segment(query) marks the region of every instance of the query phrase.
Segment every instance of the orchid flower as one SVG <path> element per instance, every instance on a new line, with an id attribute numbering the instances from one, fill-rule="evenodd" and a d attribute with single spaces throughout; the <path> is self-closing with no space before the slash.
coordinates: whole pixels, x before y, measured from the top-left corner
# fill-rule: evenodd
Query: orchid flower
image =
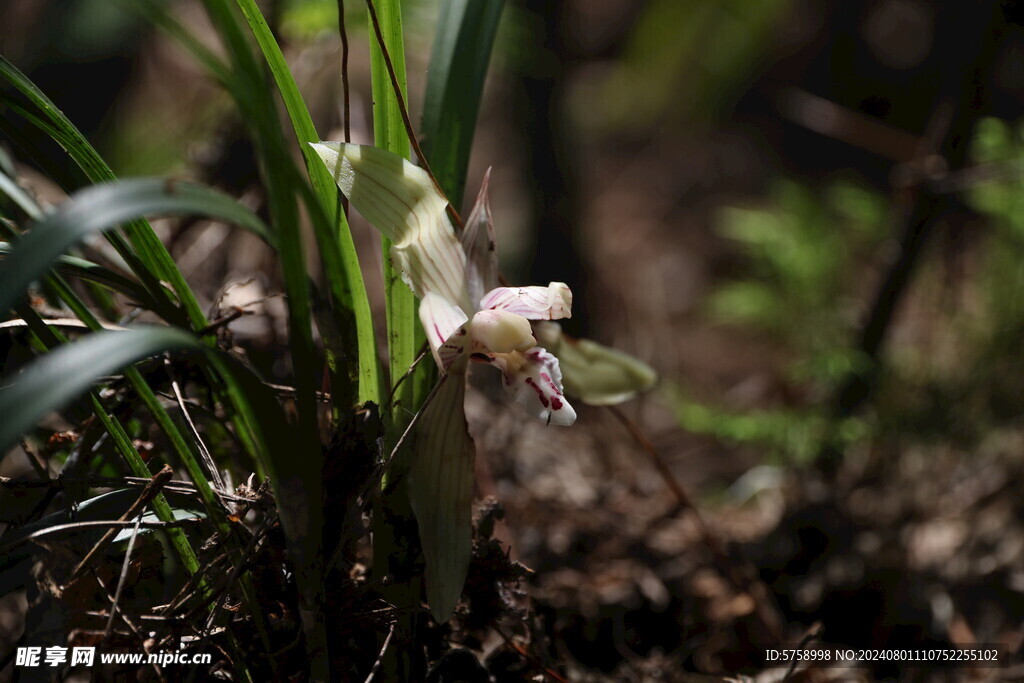
<path id="1" fill-rule="evenodd" d="M 494 237 L 486 198 L 487 178 L 460 240 L 446 214 L 447 202 L 426 172 L 398 155 L 373 147 L 323 141 L 313 146 L 353 206 L 392 243 L 390 258 L 410 288 L 420 299 L 419 314 L 434 358 L 443 375 L 431 401 L 424 408 L 414 431 L 409 479 L 410 500 L 417 519 L 426 563 L 427 597 L 437 621 L 447 620 L 460 596 L 470 560 L 474 446 L 468 432 L 463 405 L 467 373 L 472 363 L 491 365 L 502 372 L 504 387 L 534 415 L 549 424 L 571 426 L 577 415 L 564 396 L 558 359 L 537 344 L 530 321 L 550 321 L 571 316 L 571 292 L 565 284 L 554 282 L 544 287 L 500 287 Z"/>
<path id="2" fill-rule="evenodd" d="M 374 147 L 337 143 L 321 143 L 314 146 L 354 206 L 393 243 L 391 257 L 402 277 L 421 301 L 420 316 L 435 360 L 443 373 L 465 374 L 469 361 L 496 366 L 504 375 L 504 387 L 534 415 L 549 423 L 567 426 L 575 421 L 576 414 L 563 395 L 557 358 L 536 345 L 529 320 L 563 319 L 571 316 L 571 292 L 565 284 L 554 282 L 545 287 L 500 287 L 485 184 L 460 241 L 445 213 L 447 202 L 424 171 L 398 156 Z"/>

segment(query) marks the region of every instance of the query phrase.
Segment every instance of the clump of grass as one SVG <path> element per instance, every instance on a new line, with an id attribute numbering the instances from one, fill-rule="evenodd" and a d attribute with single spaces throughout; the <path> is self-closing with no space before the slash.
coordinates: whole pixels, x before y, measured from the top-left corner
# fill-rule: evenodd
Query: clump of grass
<path id="1" fill-rule="evenodd" d="M 415 380 L 393 387 L 412 365 L 423 341 L 412 294 L 395 272 L 387 272 L 388 350 L 377 348 L 363 276 L 335 183 L 307 143 L 320 139 L 281 50 L 255 1 L 210 0 L 203 6 L 225 49 L 216 53 L 187 30 L 164 4 L 142 0 L 131 4 L 178 41 L 231 96 L 254 141 L 266 198 L 267 223 L 229 198 L 200 185 L 157 179 L 119 181 L 77 128 L 11 62 L 0 61 L 4 103 L 16 123 L 7 132 L 18 145 L 21 127 L 37 128 L 65 150 L 78 169 L 72 176 L 25 151 L 72 195 L 50 214 L 20 187 L 14 165 L 5 158 L 0 179 L 5 236 L 0 265 L 1 311 L 12 311 L 26 343 L 42 355 L 20 368 L 8 362 L 0 402 L 5 418 L 0 433 L 4 454 L 19 443 L 29 453 L 49 439 L 42 418 L 57 409 L 77 428 L 60 477 L 42 486 L 79 497 L 100 481 L 128 491 L 166 463 L 187 474 L 187 481 L 160 484 L 141 508 L 129 506 L 131 495 L 103 505 L 86 500 L 79 505 L 135 524 L 130 543 L 155 528 L 168 539 L 178 567 L 169 585 L 180 591 L 161 613 L 170 620 L 204 624 L 199 635 L 221 647 L 234 676 L 251 680 L 279 672 L 273 656 L 248 659 L 253 632 L 265 654 L 284 648 L 265 593 L 266 571 L 254 571 L 253 562 L 270 550 L 278 522 L 285 538 L 296 600 L 289 618 L 300 624 L 305 656 L 297 666 L 314 679 L 329 679 L 339 663 L 328 655 L 328 631 L 340 628 L 328 609 L 340 591 L 325 592 L 325 580 L 356 532 L 361 504 L 377 499 L 377 517 L 401 525 L 404 511 L 387 497 L 378 498 L 383 458 L 373 443 L 395 444 L 434 381 L 425 363 Z M 201 213 L 251 229 L 276 251 L 287 302 L 290 384 L 284 395 L 231 353 L 145 217 Z M 482 85 L 502 3 L 445 2 L 440 23 L 430 85 L 425 119 L 435 121 L 430 150 L 449 192 L 461 195 Z M 376 135 L 381 146 L 408 155 L 410 138 L 398 104 L 404 97 L 404 53 L 399 2 L 379 0 L 368 7 L 383 44 L 372 42 Z M 324 517 L 324 473 L 338 466 L 331 458 L 353 463 L 353 444 L 363 444 L 362 475 L 350 481 L 342 522 Z M 224 452 L 245 453 L 250 471 L 266 475 L 275 495 L 269 506 L 266 487 L 254 480 L 240 496 L 221 481 Z M 64 255 L 90 233 L 102 233 L 127 268 Z M 36 281 L 52 306 L 66 310 L 78 323 L 45 318 L 24 295 Z M 38 536 L 5 536 L 12 544 L 62 531 L 53 517 L 21 527 Z M 306 269 L 302 216 L 309 220 L 320 261 L 318 272 Z M 160 324 L 121 326 L 126 299 Z M 201 429 L 193 418 L 197 408 L 183 390 L 214 408 Z M 369 604 L 371 594 L 343 581 L 352 604 Z M 4 573 L 3 592 L 20 589 L 28 576 Z M 415 548 L 378 546 L 378 558 L 415 552 Z M 155 434 L 147 423 L 159 430 L 157 445 L 140 453 L 141 437 Z M 330 407 L 325 413 L 317 390 L 326 374 Z M 87 545 L 89 532 L 76 528 L 65 532 Z M 96 458 L 98 452 L 103 480 L 90 470 Z M 247 472 L 235 469 L 229 479 L 245 480 Z M 461 68 L 455 60 L 473 60 L 473 69 Z M 454 49 L 471 38 L 472 50 Z M 223 609 L 241 601 L 242 611 Z M 141 515 L 148 504 L 156 517 Z"/>

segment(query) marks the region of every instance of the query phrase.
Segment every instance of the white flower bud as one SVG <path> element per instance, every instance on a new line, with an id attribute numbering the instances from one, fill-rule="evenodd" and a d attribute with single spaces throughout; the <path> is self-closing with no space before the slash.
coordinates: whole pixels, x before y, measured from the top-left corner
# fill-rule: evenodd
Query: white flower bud
<path id="1" fill-rule="evenodd" d="M 499 310 L 479 311 L 474 315 L 470 329 L 471 338 L 475 345 L 490 353 L 508 353 L 512 351 L 524 351 L 536 346 L 529 320 L 519 315 Z"/>

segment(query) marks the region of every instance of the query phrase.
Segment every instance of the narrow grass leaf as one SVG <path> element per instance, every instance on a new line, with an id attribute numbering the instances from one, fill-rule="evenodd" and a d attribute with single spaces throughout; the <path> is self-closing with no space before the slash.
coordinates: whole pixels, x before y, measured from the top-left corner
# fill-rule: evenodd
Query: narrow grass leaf
<path id="1" fill-rule="evenodd" d="M 344 329 L 354 326 L 354 335 L 357 349 L 358 377 L 357 401 L 381 403 L 381 379 L 370 307 L 354 243 L 335 188 L 315 153 L 306 143 L 317 142 L 319 138 L 307 108 L 278 43 L 254 0 L 235 0 L 244 16 L 270 70 L 283 102 L 303 157 L 316 200 L 308 204 L 324 270 L 336 306 L 339 311 L 348 311 L 352 320 L 340 320 L 340 327 Z M 226 16 L 221 24 L 227 28 Z"/>
<path id="2" fill-rule="evenodd" d="M 51 265 L 58 273 L 101 285 L 125 296 L 132 302 L 145 308 L 159 313 L 160 302 L 153 301 L 139 282 L 128 275 L 100 265 L 83 258 L 67 255 L 61 255 Z M 0 242 L 0 257 L 6 258 L 13 250 L 13 246 L 6 242 Z"/>
<path id="3" fill-rule="evenodd" d="M 147 477 L 151 476 L 148 466 L 142 458 L 131 439 L 118 420 L 107 414 L 95 391 L 90 391 L 88 399 L 94 414 L 111 437 L 116 447 L 135 476 Z M 32 308 L 25 304 L 18 307 L 20 313 L 43 347 L 51 349 L 68 343 L 67 338 L 58 330 L 47 326 Z M 198 570 L 199 564 L 197 557 L 183 529 L 168 529 L 168 538 L 187 571 L 191 574 Z M 154 510 L 162 521 L 171 521 L 173 517 L 171 506 L 162 492 L 153 499 L 152 504 Z M 58 284 L 58 289 L 66 289 L 59 276 L 51 276 L 51 280 Z M 83 322 L 95 329 L 95 319 L 83 318 Z"/>
<path id="4" fill-rule="evenodd" d="M 202 348 L 193 335 L 178 329 L 154 326 L 137 328 L 122 332 L 106 331 L 93 334 L 79 341 L 62 346 L 36 360 L 15 378 L 7 378 L 4 386 L 0 387 L 0 414 L 5 416 L 0 422 L 0 452 L 16 443 L 20 435 L 30 430 L 48 413 L 61 407 L 83 393 L 97 380 L 139 360 L 167 350 Z"/>
<path id="5" fill-rule="evenodd" d="M 160 301 L 152 309 L 168 322 L 188 327 L 197 332 L 207 327 L 208 322 L 196 298 L 165 247 L 144 219 L 137 219 L 128 223 L 125 229 L 132 246 L 117 231 L 106 231 L 105 237 L 134 272 L 153 301 Z M 0 94 L 0 100 L 25 120 L 48 135 L 63 147 L 89 180 L 97 184 L 115 180 L 113 172 L 82 134 L 31 81 L 7 60 L 0 56 L 0 79 L 7 81 L 38 110 L 38 115 Z M 218 383 L 216 375 L 208 374 L 214 393 L 228 408 L 228 418 L 235 426 L 239 438 L 248 453 L 254 456 L 255 448 L 250 432 L 236 421 L 237 404 L 242 399 Z M 91 316 L 84 307 L 79 307 L 77 315 L 86 323 Z M 165 283 L 173 291 L 183 310 L 178 311 Z M 211 336 L 206 336 L 203 342 L 212 348 L 216 343 Z M 66 182 L 65 188 L 75 187 Z"/>
<path id="6" fill-rule="evenodd" d="M 385 54 L 386 49 L 403 101 L 407 101 L 405 57 L 401 4 L 396 0 L 369 0 L 375 12 L 383 45 L 375 37 L 376 30 L 371 31 L 371 81 L 373 100 L 374 138 L 376 146 L 407 159 L 410 155 L 410 142 L 404 123 L 399 100 Z M 418 347 L 421 342 L 416 314 L 416 302 L 413 294 L 403 281 L 401 271 L 390 261 L 391 239 L 385 235 L 382 239 L 386 323 L 388 335 L 389 376 L 392 387 L 410 369 L 416 356 Z M 401 384 L 392 400 L 391 433 L 401 433 L 411 414 L 416 409 L 415 382 Z"/>
<path id="7" fill-rule="evenodd" d="M 7 196 L 27 215 L 34 220 L 39 220 L 42 216 L 42 211 L 36 202 L 19 186 L 14 181 L 11 177 L 4 173 L 0 172 L 0 191 Z"/>
<path id="8" fill-rule="evenodd" d="M 460 206 L 465 188 L 467 169 L 486 75 L 505 0 L 442 0 L 440 13 L 429 65 L 422 120 L 423 150 L 440 185 L 454 206 Z"/>
<path id="9" fill-rule="evenodd" d="M 8 108 L 50 136 L 63 147 L 91 182 L 100 183 L 115 180 L 114 173 L 84 136 L 42 91 L 7 59 L 0 55 L 0 79 L 8 82 L 38 111 L 37 115 L 5 98 Z M 121 236 L 112 232 L 107 234 L 108 240 L 129 265 L 154 297 L 166 296 L 160 281 L 168 282 L 182 305 L 193 330 L 198 330 L 206 326 L 207 322 L 195 296 L 187 284 L 167 250 L 145 220 L 137 220 L 128 224 L 125 231 L 134 248 L 130 248 Z"/>
<path id="10" fill-rule="evenodd" d="M 350 310 L 352 298 L 345 275 L 352 275 L 362 287 L 361 273 L 344 270 L 335 227 L 327 219 L 326 202 L 312 199 L 313 195 L 293 162 L 272 89 L 267 87 L 266 74 L 243 27 L 247 21 L 268 64 L 273 56 L 279 59 L 271 70 L 280 91 L 282 82 L 292 80 L 272 34 L 254 3 L 245 4 L 223 0 L 208 0 L 203 4 L 229 55 L 234 85 L 229 89 L 249 127 L 260 158 L 272 222 L 279 231 L 281 269 L 288 300 L 289 343 L 297 397 L 298 429 L 291 431 L 291 444 L 282 452 L 300 455 L 280 461 L 280 470 L 270 470 L 271 478 L 292 482 L 282 504 L 295 509 L 302 522 L 284 522 L 290 552 L 294 560 L 300 600 L 300 611 L 311 678 L 324 680 L 330 675 L 323 611 L 320 548 L 321 535 L 308 530 L 320 528 L 322 495 L 319 475 L 318 406 L 315 392 L 317 375 L 322 369 L 312 335 L 312 302 L 300 221 L 299 201 L 305 201 L 318 242 L 320 254 L 337 312 Z M 304 120 L 313 128 L 299 96 L 300 111 L 289 108 L 290 117 L 306 115 Z M 256 434 L 260 426 L 252 415 L 242 418 Z M 337 383 L 331 387 L 334 397 L 349 394 Z M 352 330 L 354 314 L 343 321 L 345 329 Z M 293 512 L 282 510 L 283 522 Z M 318 476 L 302 476 L 312 468 Z M 329 197 L 337 203 L 337 195 L 332 191 Z M 368 300 L 365 314 L 369 321 Z M 329 190 L 329 182 L 320 183 Z"/>
<path id="11" fill-rule="evenodd" d="M 253 213 L 229 197 L 202 186 L 155 179 L 136 179 L 90 187 L 75 194 L 56 211 L 34 225 L 0 266 L 0 310 L 6 309 L 22 294 L 32 281 L 43 275 L 63 252 L 92 232 L 108 229 L 145 214 L 203 214 L 225 219 L 247 228 L 271 241 L 269 230 Z"/>
<path id="12" fill-rule="evenodd" d="M 198 39 L 195 31 L 184 26 L 175 16 L 171 5 L 160 0 L 121 0 L 129 9 L 134 10 L 180 44 L 216 79 L 229 88 L 233 86 L 234 79 L 228 66 Z"/>

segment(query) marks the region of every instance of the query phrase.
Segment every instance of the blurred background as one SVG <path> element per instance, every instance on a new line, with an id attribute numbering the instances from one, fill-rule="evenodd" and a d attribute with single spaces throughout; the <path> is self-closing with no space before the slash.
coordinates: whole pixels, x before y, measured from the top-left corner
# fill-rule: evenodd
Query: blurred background
<path id="1" fill-rule="evenodd" d="M 1024 3 L 1013 1 L 866 0 L 858 3 L 820 0 L 509 0 L 505 8 L 476 136 L 466 197 L 473 198 L 487 167 L 503 272 L 514 282 L 566 281 L 576 294 L 569 331 L 632 353 L 658 369 L 660 385 L 622 411 L 646 435 L 648 450 L 604 410 L 582 406 L 579 426 L 563 431 L 523 423 L 517 409 L 482 391 L 471 396 L 480 494 L 497 496 L 507 513 L 498 535 L 533 572 L 529 585 L 537 627 L 578 680 L 677 680 L 672 671 L 759 674 L 765 642 L 778 635 L 793 643 L 815 628 L 823 641 L 851 647 L 998 642 L 1019 651 L 1024 613 L 1024 336 Z M 28 74 L 89 137 L 119 175 L 166 175 L 210 182 L 259 210 L 263 194 L 251 145 L 229 99 L 186 54 L 125 3 L 105 0 L 6 0 L 0 7 L 0 52 Z M 181 270 L 208 307 L 259 303 L 231 326 L 235 341 L 271 377 L 287 374 L 274 361 L 286 328 L 272 256 L 253 236 L 197 219 L 162 227 Z M 341 139 L 340 43 L 336 0 L 277 0 L 263 3 L 323 138 Z M 354 142 L 372 141 L 366 7 L 352 0 L 347 6 Z M 427 0 L 404 3 L 411 108 L 417 122 L 438 5 Z M 369 226 L 353 223 L 375 301 L 380 302 L 379 250 Z M 215 40 L 196 1 L 177 0 L 173 9 L 199 40 Z M 9 147 L 30 175 L 34 155 L 61 156 L 41 138 Z M 981 678 L 1024 676 L 1019 655 L 1009 670 L 969 672 Z M 648 452 L 652 450 L 688 495 L 675 495 Z M 62 196 L 39 175 L 34 191 L 54 202 Z M 855 675 L 881 679 L 897 673 L 882 665 Z M 938 680 L 948 674 L 922 669 L 912 676 Z"/>

